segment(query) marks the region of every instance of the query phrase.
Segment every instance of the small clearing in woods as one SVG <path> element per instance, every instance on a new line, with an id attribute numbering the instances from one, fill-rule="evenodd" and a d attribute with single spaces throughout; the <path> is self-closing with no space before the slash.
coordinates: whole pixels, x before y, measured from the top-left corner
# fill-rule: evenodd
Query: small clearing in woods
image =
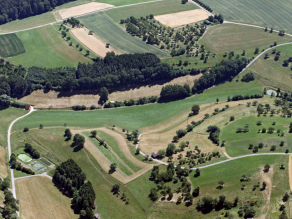
<path id="1" fill-rule="evenodd" d="M 0 176 L 4 178 L 8 177 L 7 176 L 7 169 L 5 161 L 5 150 L 4 148 L 0 146 Z"/>
<path id="2" fill-rule="evenodd" d="M 90 35 L 89 32 L 89 30 L 85 28 L 78 28 L 76 29 L 72 29 L 71 31 L 72 33 L 77 39 L 79 41 L 96 54 L 100 56 L 101 57 L 105 57 L 107 52 L 111 52 L 114 51 L 116 55 L 117 54 L 121 54 L 112 47 L 110 45 L 109 48 L 106 48 L 106 43 L 94 34 Z"/>
<path id="3" fill-rule="evenodd" d="M 154 16 L 154 18 L 164 25 L 167 26 L 172 27 L 176 27 L 188 24 L 207 19 L 210 15 L 202 9 L 195 9 L 195 10 L 179 12 L 177 13 L 168 14 L 156 16 Z"/>
<path id="4" fill-rule="evenodd" d="M 81 105 L 90 106 L 93 104 L 97 105 L 99 98 L 98 91 L 92 91 L 84 92 L 80 91 L 76 92 L 61 92 L 52 91 L 45 93 L 41 90 L 36 90 L 31 94 L 18 100 L 22 102 L 27 102 L 39 108 L 47 108 L 52 107 L 56 108 L 69 107 L 75 105 Z M 174 79 L 166 83 L 161 82 L 161 83 L 151 85 L 136 87 L 124 87 L 117 91 L 111 92 L 110 90 L 109 99 L 111 101 L 121 101 L 133 99 L 138 99 L 144 97 L 159 96 L 161 91 L 162 87 L 169 84 L 178 84 L 182 85 L 187 84 L 192 87 L 194 83 L 194 80 L 200 78 L 201 74 L 193 76 L 189 75 L 185 76 Z"/>
<path id="5" fill-rule="evenodd" d="M 82 5 L 77 6 L 70 8 L 64 9 L 59 11 L 59 13 L 62 18 L 63 19 L 67 18 L 81 15 L 100 10 L 107 8 L 114 7 L 114 6 L 109 4 L 92 2 L 93 3 L 89 3 Z"/>

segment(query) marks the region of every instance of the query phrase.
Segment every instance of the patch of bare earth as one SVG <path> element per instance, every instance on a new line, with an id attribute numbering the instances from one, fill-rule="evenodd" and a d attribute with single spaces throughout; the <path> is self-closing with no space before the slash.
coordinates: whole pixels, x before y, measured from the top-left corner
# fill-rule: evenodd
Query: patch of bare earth
<path id="1" fill-rule="evenodd" d="M 268 212 L 269 212 L 270 204 L 270 200 L 271 196 L 272 188 L 273 187 L 272 182 L 274 171 L 274 166 L 271 166 L 271 167 L 267 173 L 262 170 L 261 171 L 261 186 L 263 182 L 266 182 L 266 189 L 262 192 L 263 196 L 266 201 L 266 203 L 261 209 L 261 215 L 257 218 L 260 219 L 265 219 Z"/>
<path id="2" fill-rule="evenodd" d="M 90 90 L 90 91 L 59 92 L 54 91 L 50 91 L 46 93 L 42 90 L 36 90 L 31 94 L 18 100 L 22 102 L 27 102 L 39 108 L 47 108 L 51 107 L 56 108 L 62 108 L 69 107 L 75 105 L 80 105 L 91 106 L 92 104 L 97 105 L 99 98 L 99 91 Z M 122 87 L 116 90 L 109 90 L 109 101 L 121 101 L 133 99 L 138 99 L 144 97 L 159 96 L 162 87 L 169 84 L 178 84 L 182 85 L 187 84 L 192 87 L 194 83 L 194 80 L 200 78 L 201 74 L 194 76 L 189 75 L 177 78 L 170 81 L 169 82 L 161 81 L 149 85 L 143 86 L 140 85 L 128 87 Z"/>
<path id="3" fill-rule="evenodd" d="M 161 15 L 153 17 L 165 26 L 174 27 L 176 27 L 188 24 L 207 19 L 210 15 L 202 9 L 194 9 L 196 10 L 185 11 L 176 13 Z"/>
<path id="4" fill-rule="evenodd" d="M 4 148 L 0 146 L 0 175 L 2 178 L 6 178 L 7 176 L 7 168 L 5 160 L 5 153 L 6 153 Z"/>
<path id="5" fill-rule="evenodd" d="M 106 42 L 105 42 L 97 36 L 94 34 L 89 34 L 89 30 L 85 28 L 74 28 L 76 29 L 72 29 L 71 31 L 75 38 L 96 54 L 101 57 L 105 57 L 107 52 L 115 52 L 115 54 L 120 54 L 120 52 L 119 52 L 112 47 L 106 48 Z"/>
<path id="6" fill-rule="evenodd" d="M 81 15 L 96 11 L 101 10 L 107 8 L 115 7 L 113 5 L 102 3 L 92 2 L 90 3 L 89 3 L 73 7 L 65 9 L 58 11 L 62 19 L 63 19 L 67 18 Z"/>

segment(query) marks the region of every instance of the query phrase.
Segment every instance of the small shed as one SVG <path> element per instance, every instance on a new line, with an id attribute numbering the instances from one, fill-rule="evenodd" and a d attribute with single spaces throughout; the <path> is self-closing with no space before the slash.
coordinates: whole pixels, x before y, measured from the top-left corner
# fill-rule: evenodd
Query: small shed
<path id="1" fill-rule="evenodd" d="M 0 208 L 3 209 L 4 209 L 4 205 L 0 205 Z"/>
<path id="2" fill-rule="evenodd" d="M 21 164 L 21 162 L 19 161 L 17 161 L 17 164 Z"/>
<path id="3" fill-rule="evenodd" d="M 158 152 L 153 152 L 152 155 L 153 158 L 156 158 L 158 154 L 156 153 Z"/>
<path id="4" fill-rule="evenodd" d="M 115 101 L 110 101 L 110 103 L 115 103 Z"/>
<path id="5" fill-rule="evenodd" d="M 99 218 L 99 214 L 97 212 L 95 215 L 95 219 L 98 219 Z"/>
<path id="6" fill-rule="evenodd" d="M 30 108 L 30 106 L 26 105 L 25 108 L 25 110 L 29 110 Z"/>

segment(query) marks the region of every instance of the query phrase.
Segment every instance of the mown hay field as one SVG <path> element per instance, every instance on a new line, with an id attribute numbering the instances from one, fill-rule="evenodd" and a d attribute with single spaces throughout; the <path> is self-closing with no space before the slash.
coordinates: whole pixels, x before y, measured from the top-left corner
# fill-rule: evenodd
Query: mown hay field
<path id="1" fill-rule="evenodd" d="M 216 54 L 228 52 L 232 51 L 237 52 L 241 52 L 244 50 L 253 50 L 253 53 L 256 47 L 265 47 L 267 48 L 276 41 L 279 44 L 291 41 L 292 37 L 288 36 L 279 36 L 277 32 L 270 33 L 269 31 L 265 32 L 264 29 L 240 25 L 233 24 L 229 24 L 225 23 L 227 24 L 218 25 L 208 28 L 206 32 L 199 42 L 205 46 Z"/>
<path id="2" fill-rule="evenodd" d="M 78 218 L 77 214 L 75 215 L 73 210 L 70 207 L 71 203 L 70 199 L 62 194 L 59 189 L 55 187 L 51 179 L 47 177 L 43 176 L 32 177 L 23 179 L 19 179 L 15 181 L 17 194 L 19 200 L 20 212 L 20 217 L 29 219 L 38 218 L 44 218 L 48 219 L 61 218 Z"/>
<path id="3" fill-rule="evenodd" d="M 24 53 L 25 51 L 24 47 L 21 41 L 17 36 L 16 34 L 8 34 L 6 35 L 0 35 L 0 56 L 5 57 L 10 57 L 15 56 L 19 54 Z"/>
<path id="4" fill-rule="evenodd" d="M 23 43 L 25 48 L 26 52 L 15 57 L 9 58 L 11 62 L 18 65 L 22 65 L 26 67 L 34 66 L 51 68 L 60 67 L 76 67 L 79 62 L 91 62 L 91 60 L 85 57 L 80 53 L 76 50 L 68 45 L 56 31 L 53 26 L 49 25 L 41 28 L 35 29 L 30 30 L 17 33 L 17 35 Z"/>
<path id="5" fill-rule="evenodd" d="M 129 7 L 125 7 L 113 9 L 106 11 L 106 14 L 112 18 L 116 23 L 119 23 L 121 19 L 125 19 L 130 17 L 131 16 L 138 18 L 152 14 L 155 16 L 173 13 L 198 9 L 199 7 L 194 4 L 190 2 L 189 2 L 185 4 L 181 4 L 181 1 L 177 0 L 162 0 L 164 1 L 151 2 L 151 3 L 136 5 Z"/>
<path id="6" fill-rule="evenodd" d="M 100 12 L 102 13 L 97 13 L 80 18 L 81 22 L 90 30 L 91 30 L 104 41 L 109 44 L 114 48 L 124 53 L 147 53 L 145 52 L 153 53 L 159 56 L 167 56 L 167 53 L 153 46 L 147 44 L 141 40 L 137 38 L 132 36 L 116 24 L 111 19 L 111 18 L 104 13 Z"/>
<path id="7" fill-rule="evenodd" d="M 216 1 L 210 0 L 204 0 L 204 3 L 213 9 L 215 14 L 216 13 L 224 15 L 225 20 L 245 23 L 257 25 L 262 26 L 272 27 L 275 29 L 279 30 L 283 29 L 290 33 L 292 32 L 292 25 L 289 19 L 291 14 L 292 6 L 292 1 L 273 1 L 251 0 L 238 1 L 236 0 L 220 0 Z"/>

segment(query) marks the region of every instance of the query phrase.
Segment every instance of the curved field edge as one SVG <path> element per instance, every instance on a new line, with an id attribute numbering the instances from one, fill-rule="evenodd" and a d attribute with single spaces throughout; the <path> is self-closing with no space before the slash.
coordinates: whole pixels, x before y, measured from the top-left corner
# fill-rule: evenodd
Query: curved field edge
<path id="1" fill-rule="evenodd" d="M 21 41 L 17 36 L 16 34 L 9 34 L 5 35 L 0 35 L 0 56 L 5 57 L 5 58 L 15 56 L 25 52 L 25 50 L 24 46 Z"/>
<path id="2" fill-rule="evenodd" d="M 132 36 L 124 30 L 111 20 L 111 18 L 101 11 L 100 13 L 93 14 L 80 18 L 81 22 L 90 30 L 94 31 L 94 33 L 104 41 L 109 44 L 114 48 L 124 53 L 147 53 L 145 52 L 153 53 L 159 56 L 167 56 L 167 53 L 153 46 L 147 44 L 141 40 L 136 38 Z"/>

